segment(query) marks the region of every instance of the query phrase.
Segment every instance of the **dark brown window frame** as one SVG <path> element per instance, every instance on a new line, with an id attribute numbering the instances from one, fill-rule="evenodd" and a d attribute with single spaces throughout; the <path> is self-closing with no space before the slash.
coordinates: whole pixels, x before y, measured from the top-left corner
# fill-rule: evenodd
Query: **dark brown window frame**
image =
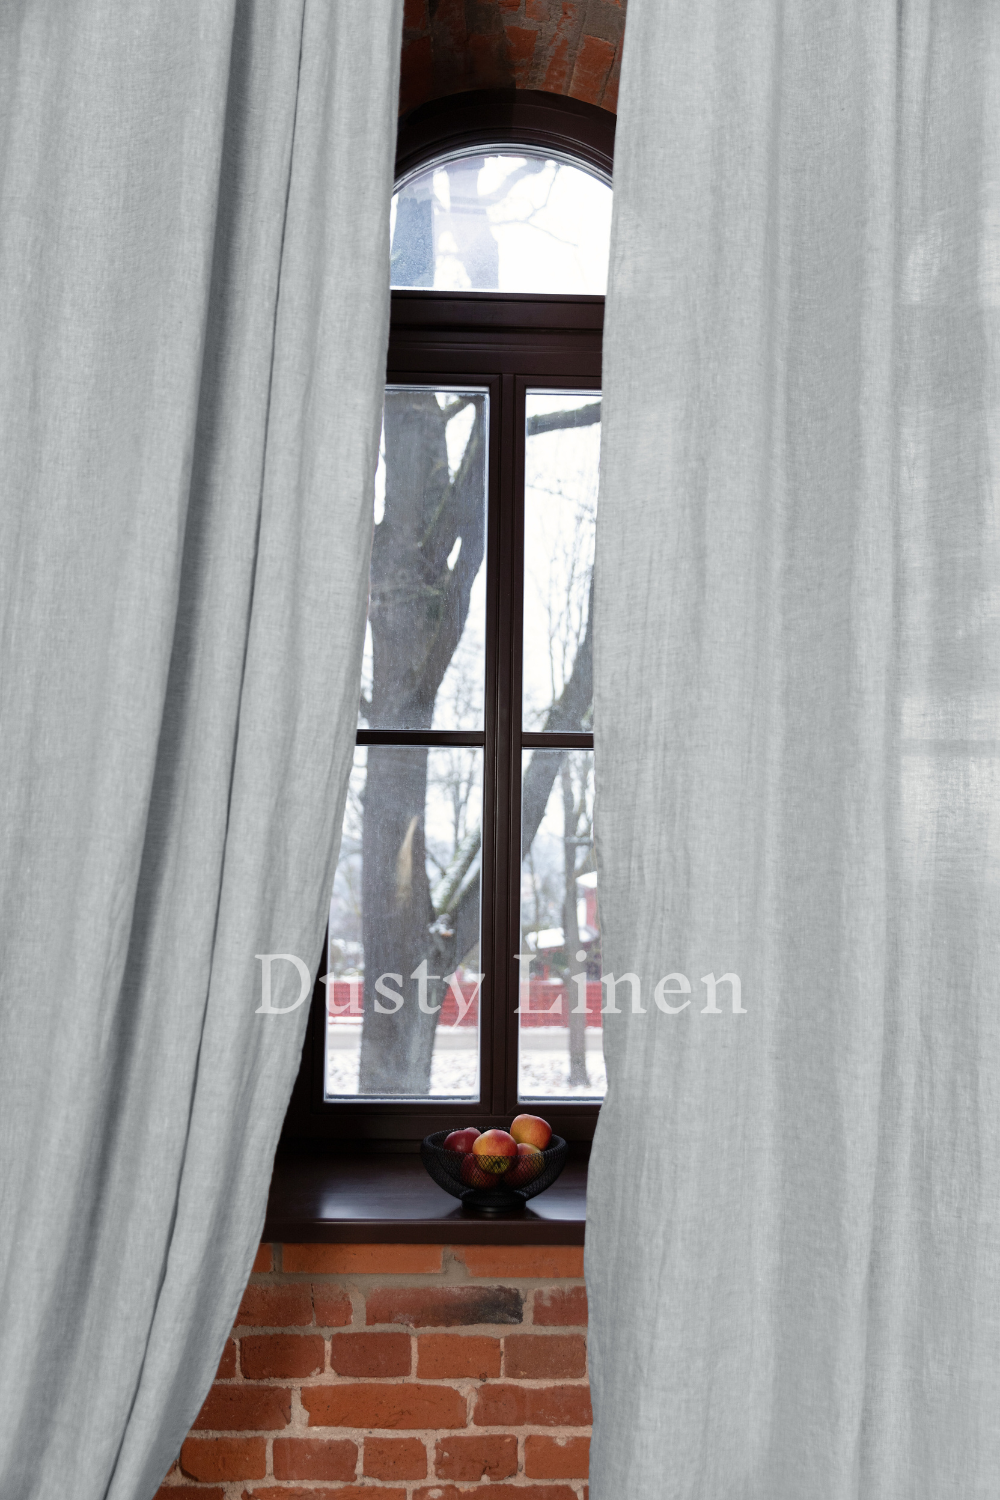
<path id="1" fill-rule="evenodd" d="M 485 729 L 477 733 L 358 731 L 358 742 L 484 745 L 484 811 L 481 910 L 484 981 L 481 1005 L 481 1103 L 473 1104 L 435 1100 L 327 1102 L 323 1096 L 326 988 L 317 978 L 300 1069 L 282 1134 L 282 1145 L 360 1142 L 387 1149 L 411 1146 L 429 1132 L 474 1122 L 483 1126 L 506 1124 L 517 1109 L 517 952 L 520 927 L 520 766 L 523 746 L 591 747 L 590 733 L 524 734 L 521 729 L 520 657 L 523 602 L 523 499 L 526 390 L 536 388 L 600 391 L 604 297 L 420 291 L 393 291 L 386 383 L 481 387 L 490 391 L 487 541 L 487 671 Z M 611 176 L 615 116 L 577 101 L 535 92 L 479 91 L 430 102 L 400 122 L 396 163 L 396 179 L 444 153 L 484 145 L 531 145 L 572 157 Z M 600 1107 L 598 1103 L 554 1102 L 540 1106 L 557 1131 L 569 1140 L 590 1140 Z"/>

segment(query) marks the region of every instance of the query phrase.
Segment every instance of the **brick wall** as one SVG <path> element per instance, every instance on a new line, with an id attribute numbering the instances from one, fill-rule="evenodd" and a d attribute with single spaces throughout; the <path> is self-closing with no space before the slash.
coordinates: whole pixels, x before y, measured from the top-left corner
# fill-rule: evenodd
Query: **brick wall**
<path id="1" fill-rule="evenodd" d="M 379 1245 L 262 1245 L 215 1383 L 156 1500 L 579 1500 L 587 1495 L 590 1407 L 586 1368 L 586 1298 L 582 1278 L 582 1248 Z"/>
<path id="2" fill-rule="evenodd" d="M 566 94 L 612 111 L 616 110 L 626 0 L 405 0 L 400 99 L 402 113 L 430 99 L 470 89 L 517 87 Z"/>

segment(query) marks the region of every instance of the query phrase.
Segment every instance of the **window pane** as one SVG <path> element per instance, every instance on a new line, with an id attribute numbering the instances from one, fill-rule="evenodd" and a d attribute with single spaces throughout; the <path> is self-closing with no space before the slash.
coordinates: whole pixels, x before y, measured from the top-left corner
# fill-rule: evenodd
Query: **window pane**
<path id="1" fill-rule="evenodd" d="M 330 911 L 326 1097 L 479 1099 L 479 1029 L 480 849 L 482 818 L 482 750 L 370 746 L 357 748 Z"/>
<path id="2" fill-rule="evenodd" d="M 600 447 L 600 395 L 528 393 L 526 401 L 524 647 L 523 652 L 523 727 L 527 730 L 583 730 L 592 727 L 592 648 L 590 614 Z"/>
<path id="3" fill-rule="evenodd" d="M 597 883 L 593 845 L 593 751 L 536 749 L 523 752 L 522 803 L 521 954 L 530 956 L 530 964 L 522 963 L 519 1002 L 519 1099 L 604 1098 L 606 1083 L 602 1046 L 600 933 L 597 911 Z"/>
<path id="4" fill-rule="evenodd" d="M 432 164 L 407 179 L 392 199 L 392 286 L 402 288 L 604 295 L 606 289 L 612 198 L 609 184 L 588 170 L 545 155 L 479 152 Z"/>
<path id="5" fill-rule="evenodd" d="M 376 486 L 368 632 L 366 638 L 359 723 L 376 729 L 479 729 L 483 726 L 488 393 L 390 387 L 386 392 Z"/>

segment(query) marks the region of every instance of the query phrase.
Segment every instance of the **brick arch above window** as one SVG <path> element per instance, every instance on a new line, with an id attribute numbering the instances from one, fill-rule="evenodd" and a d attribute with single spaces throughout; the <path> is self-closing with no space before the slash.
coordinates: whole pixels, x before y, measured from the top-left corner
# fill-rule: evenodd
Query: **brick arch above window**
<path id="1" fill-rule="evenodd" d="M 627 0 L 405 0 L 399 112 L 405 113 L 430 100 L 470 90 L 515 88 L 563 95 L 615 112 Z"/>

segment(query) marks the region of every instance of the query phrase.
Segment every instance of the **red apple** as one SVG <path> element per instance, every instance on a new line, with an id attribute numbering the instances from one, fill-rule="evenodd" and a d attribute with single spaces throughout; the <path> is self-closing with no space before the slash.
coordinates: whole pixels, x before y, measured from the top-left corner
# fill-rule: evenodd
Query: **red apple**
<path id="1" fill-rule="evenodd" d="M 525 1186 L 541 1174 L 545 1166 L 544 1154 L 538 1147 L 522 1142 L 518 1146 L 518 1160 L 503 1177 L 504 1186 L 516 1187 Z"/>
<path id="2" fill-rule="evenodd" d="M 496 1175 L 504 1173 L 517 1155 L 517 1144 L 510 1134 L 503 1130 L 491 1129 L 482 1134 L 473 1142 L 472 1151 L 479 1160 L 479 1164 Z"/>
<path id="3" fill-rule="evenodd" d="M 551 1139 L 552 1131 L 548 1123 L 542 1118 L 528 1114 L 521 1114 L 512 1121 L 510 1132 L 511 1136 L 518 1144 L 522 1143 L 532 1145 L 544 1151 Z"/>
<path id="4" fill-rule="evenodd" d="M 464 1154 L 471 1151 L 474 1142 L 481 1132 L 475 1127 L 467 1127 L 452 1132 L 448 1135 L 443 1143 L 443 1149 Z"/>
<path id="5" fill-rule="evenodd" d="M 474 1154 L 470 1153 L 464 1156 L 460 1169 L 461 1180 L 469 1186 L 476 1188 L 491 1188 L 497 1185 L 497 1177 L 491 1172 L 485 1170 Z"/>

